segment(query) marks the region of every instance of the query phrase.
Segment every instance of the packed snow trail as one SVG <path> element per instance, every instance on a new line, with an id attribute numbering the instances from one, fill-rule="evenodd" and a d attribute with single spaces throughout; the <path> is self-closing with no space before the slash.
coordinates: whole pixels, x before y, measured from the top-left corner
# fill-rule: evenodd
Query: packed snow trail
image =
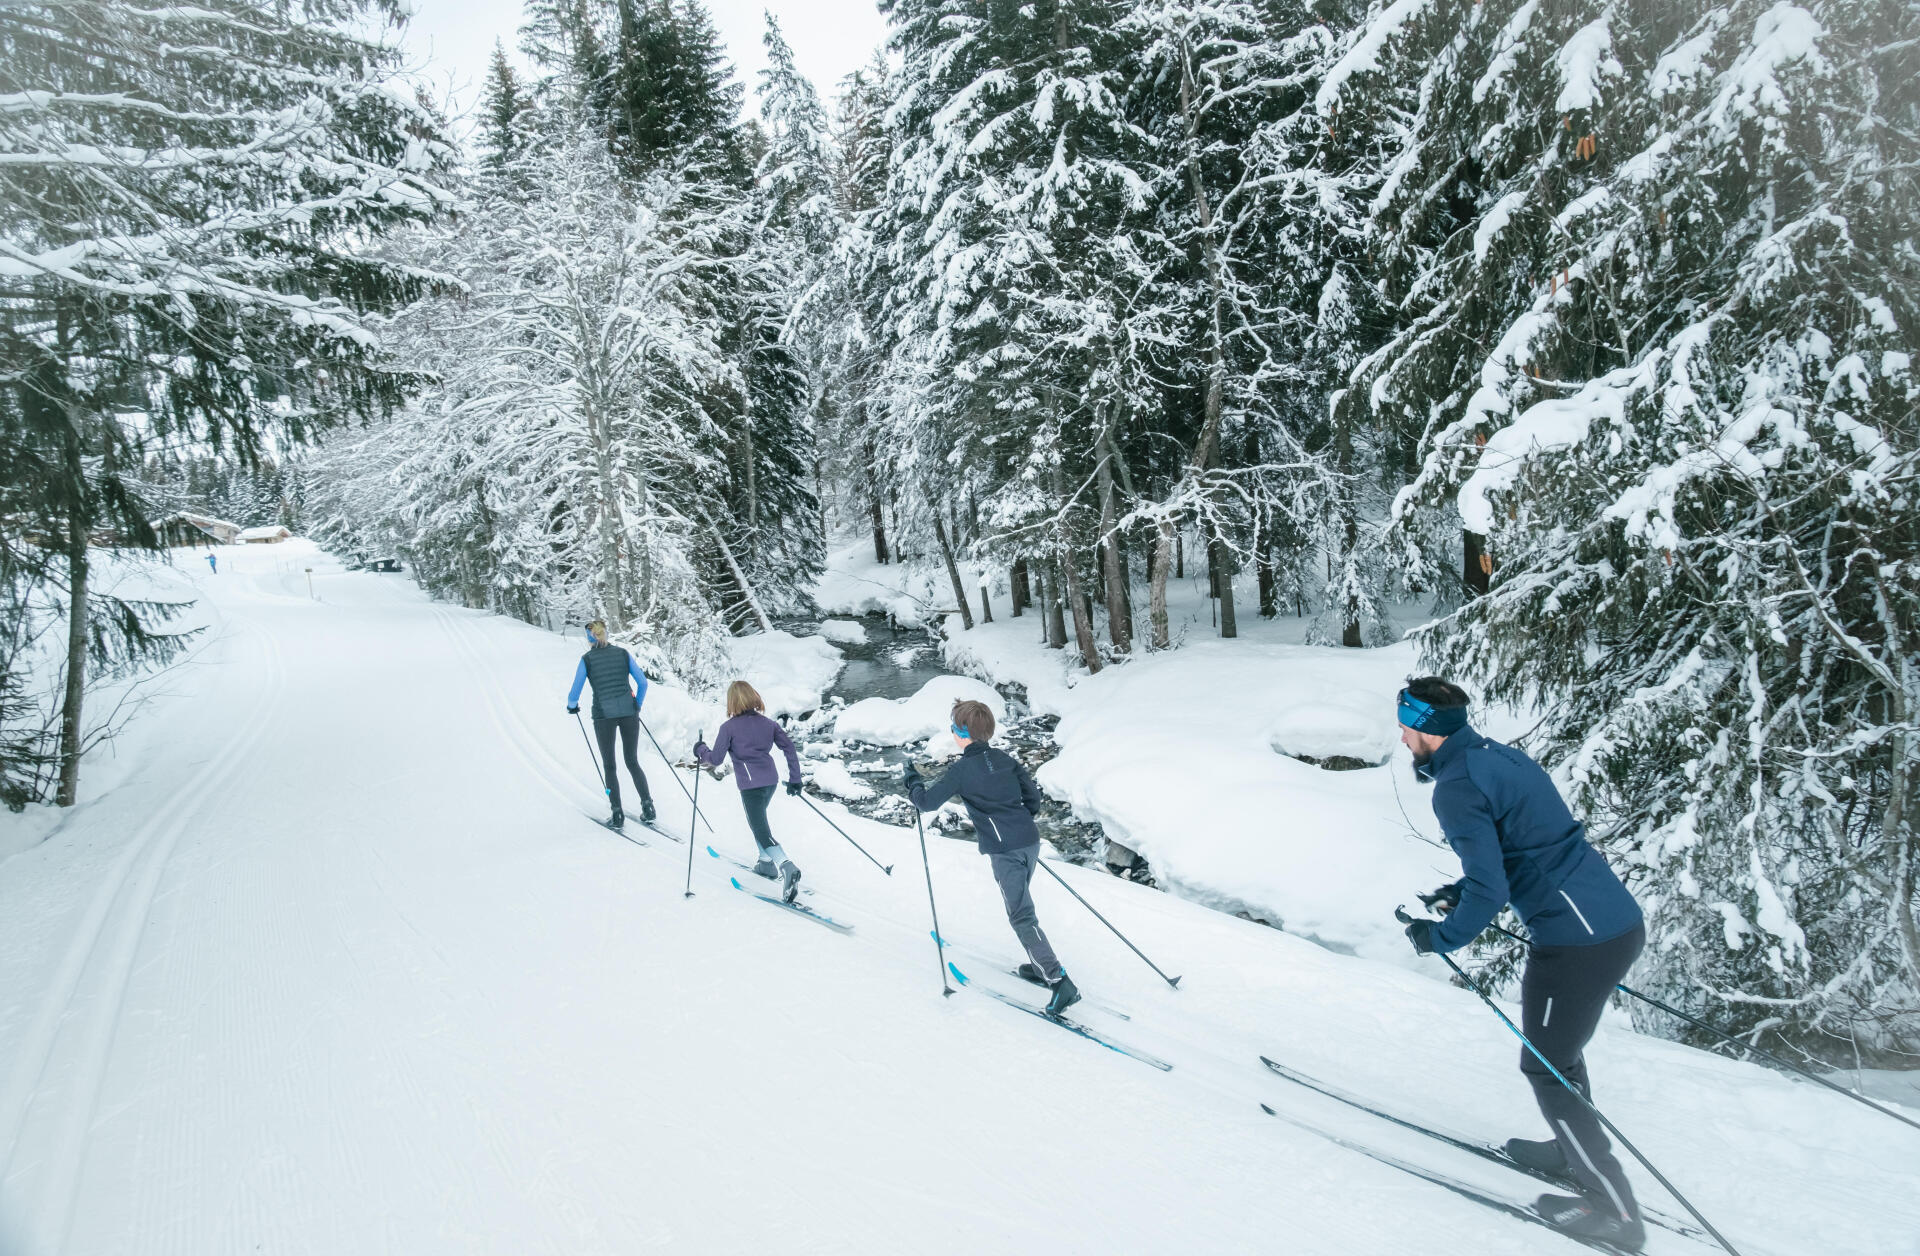
<path id="1" fill-rule="evenodd" d="M 643 849 L 593 824 L 602 796 L 562 698 L 581 642 L 425 599 L 405 578 L 347 572 L 306 546 L 222 550 L 220 573 L 181 571 L 208 602 L 212 637 L 117 747 L 115 765 L 49 839 L 0 864 L 0 1254 L 437 1253 L 848 1253 L 1397 1252 L 1432 1248 L 1507 1256 L 1582 1249 L 1259 1112 L 1300 1100 L 1258 1063 L 1264 1053 L 1399 1111 L 1432 1112 L 1476 1138 L 1540 1133 L 1508 1034 L 1469 994 L 1075 867 L 1058 871 L 1184 982 L 1171 992 L 1055 884 L 1035 886 L 1049 934 L 1089 999 L 1085 1019 L 1176 1065 L 1165 1074 L 979 997 L 942 998 L 934 972 L 914 833 L 823 808 L 897 873 L 885 878 L 808 809 L 782 796 L 770 818 L 822 912 L 857 927 L 843 936 L 734 892 L 731 866 L 700 853 L 684 900 L 686 848 L 636 828 Z M 1920 1152 L 1905 1129 L 1819 1089 L 1613 1027 L 1592 1051 L 1599 1102 L 1751 1256 L 1757 1253 L 1912 1253 L 1920 1222 Z M 977 952 L 1014 953 L 991 877 L 969 843 L 929 839 L 943 930 Z M 687 744 L 704 710 L 657 685 L 646 713 L 670 754 Z M 731 788 L 701 791 L 720 852 L 753 849 Z M 665 830 L 684 835 L 691 811 L 648 745 L 641 749 Z M 1360 1143 L 1378 1135 L 1378 1119 L 1332 1105 L 1312 1120 Z M 1019 996 L 1019 982 L 988 969 L 969 975 Z M 1415 1135 L 1406 1155 L 1454 1154 Z"/>

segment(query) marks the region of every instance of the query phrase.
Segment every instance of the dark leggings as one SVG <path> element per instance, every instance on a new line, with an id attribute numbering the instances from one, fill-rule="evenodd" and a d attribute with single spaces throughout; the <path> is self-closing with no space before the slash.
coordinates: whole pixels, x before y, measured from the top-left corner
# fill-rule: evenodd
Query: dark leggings
<path id="1" fill-rule="evenodd" d="M 1522 980 L 1522 1026 L 1527 1036 L 1553 1066 L 1590 1101 L 1592 1095 L 1583 1053 L 1616 986 L 1625 976 L 1645 944 L 1644 925 L 1637 925 L 1616 938 L 1585 946 L 1532 946 Z M 1533 1088 L 1537 1104 L 1565 1154 L 1571 1171 L 1587 1198 L 1630 1219 L 1639 1215 L 1630 1187 L 1599 1121 L 1523 1044 L 1520 1067 Z"/>
<path id="2" fill-rule="evenodd" d="M 643 802 L 651 799 L 647 780 L 637 760 L 636 746 L 639 721 L 637 714 L 615 719 L 597 718 L 593 721 L 605 775 L 606 792 L 613 808 L 621 808 L 621 793 L 616 766 L 613 756 L 615 731 L 619 732 L 626 766 Z"/>
<path id="3" fill-rule="evenodd" d="M 775 784 L 761 787 L 742 789 L 740 793 L 749 825 L 759 850 L 764 853 L 776 845 L 767 820 L 768 807 L 776 788 Z"/>

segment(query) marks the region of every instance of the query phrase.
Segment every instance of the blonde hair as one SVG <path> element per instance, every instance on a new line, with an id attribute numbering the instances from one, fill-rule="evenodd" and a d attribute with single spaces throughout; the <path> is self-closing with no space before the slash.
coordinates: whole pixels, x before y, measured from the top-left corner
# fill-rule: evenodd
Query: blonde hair
<path id="1" fill-rule="evenodd" d="M 604 644 L 608 641 L 608 634 L 604 620 L 596 619 L 587 623 L 587 629 L 597 642 Z"/>
<path id="2" fill-rule="evenodd" d="M 729 718 L 736 717 L 748 711 L 757 711 L 764 712 L 764 702 L 756 690 L 745 680 L 737 680 L 731 683 L 727 691 L 727 713 Z"/>

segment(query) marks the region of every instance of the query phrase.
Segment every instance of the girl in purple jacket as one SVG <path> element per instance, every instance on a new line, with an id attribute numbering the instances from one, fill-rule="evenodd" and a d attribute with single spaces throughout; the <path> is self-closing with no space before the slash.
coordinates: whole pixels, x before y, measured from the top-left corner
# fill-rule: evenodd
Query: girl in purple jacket
<path id="1" fill-rule="evenodd" d="M 798 797 L 803 789 L 798 752 L 782 726 L 764 714 L 764 703 L 757 691 L 745 681 L 734 681 L 727 691 L 728 719 L 721 725 L 711 750 L 702 739 L 694 748 L 696 760 L 704 766 L 719 767 L 731 753 L 745 812 L 760 854 L 754 871 L 761 876 L 781 879 L 783 896 L 789 903 L 796 899 L 801 872 L 771 835 L 766 812 L 780 775 L 771 753 L 776 745 L 783 751 L 788 765 L 787 793 Z"/>

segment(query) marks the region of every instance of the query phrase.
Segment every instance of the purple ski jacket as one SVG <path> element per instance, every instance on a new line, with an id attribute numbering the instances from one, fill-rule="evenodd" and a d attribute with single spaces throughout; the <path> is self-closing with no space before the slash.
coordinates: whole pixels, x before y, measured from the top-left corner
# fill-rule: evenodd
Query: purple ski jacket
<path id="1" fill-rule="evenodd" d="M 749 711 L 722 723 L 710 750 L 703 743 L 695 746 L 696 758 L 704 765 L 718 767 L 732 753 L 737 786 L 743 790 L 776 785 L 780 779 L 771 751 L 776 744 L 784 753 L 788 764 L 790 782 L 802 779 L 799 758 L 794 744 L 780 724 L 762 713 Z"/>

